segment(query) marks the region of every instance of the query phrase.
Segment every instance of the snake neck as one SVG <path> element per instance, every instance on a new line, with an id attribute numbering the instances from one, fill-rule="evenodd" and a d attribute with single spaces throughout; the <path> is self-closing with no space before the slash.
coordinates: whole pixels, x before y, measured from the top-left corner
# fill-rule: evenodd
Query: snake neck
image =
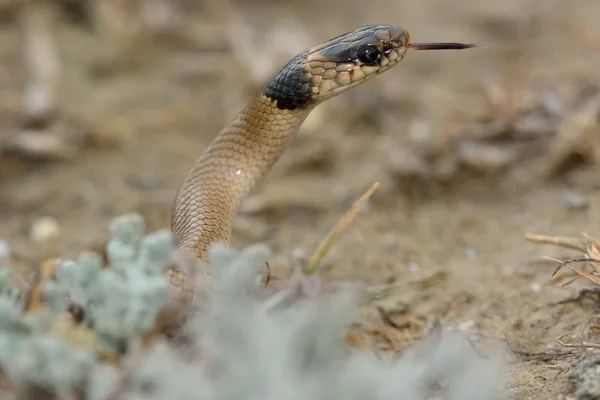
<path id="1" fill-rule="evenodd" d="M 176 196 L 172 211 L 172 229 L 179 248 L 193 251 L 200 259 L 207 261 L 208 256 L 207 251 L 210 246 L 218 242 L 229 244 L 231 230 L 231 220 L 243 199 L 281 156 L 295 134 L 314 107 L 287 109 L 278 108 L 277 103 L 273 98 L 261 94 L 248 104 L 227 127 L 222 130 L 192 167 L 181 186 Z"/>

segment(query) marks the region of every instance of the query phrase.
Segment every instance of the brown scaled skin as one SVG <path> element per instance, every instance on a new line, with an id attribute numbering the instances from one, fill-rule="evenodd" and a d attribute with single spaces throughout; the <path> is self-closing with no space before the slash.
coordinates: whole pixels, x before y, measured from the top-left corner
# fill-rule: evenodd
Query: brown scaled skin
<path id="1" fill-rule="evenodd" d="M 207 248 L 218 242 L 229 244 L 231 230 L 230 222 L 244 198 L 280 157 L 308 115 L 318 104 L 374 77 L 396 65 L 402 59 L 409 47 L 409 33 L 399 26 L 387 25 L 363 27 L 330 40 L 296 56 L 275 76 L 262 93 L 252 100 L 217 136 L 193 166 L 180 187 L 172 208 L 172 228 L 179 250 L 190 250 L 203 261 L 208 261 Z M 431 44 L 420 44 L 412 47 L 416 50 L 466 48 L 474 45 L 446 44 L 435 46 Z"/>

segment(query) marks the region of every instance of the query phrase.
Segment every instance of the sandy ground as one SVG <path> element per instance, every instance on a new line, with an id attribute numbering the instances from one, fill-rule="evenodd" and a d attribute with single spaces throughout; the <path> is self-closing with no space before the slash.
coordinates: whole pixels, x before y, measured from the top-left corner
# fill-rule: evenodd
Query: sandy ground
<path id="1" fill-rule="evenodd" d="M 410 320 L 419 327 L 431 315 L 439 316 L 445 326 L 458 327 L 477 337 L 502 343 L 513 352 L 511 389 L 517 398 L 549 399 L 567 391 L 566 371 L 584 354 L 581 349 L 561 346 L 556 339 L 577 329 L 599 310 L 595 301 L 554 304 L 575 294 L 584 281 L 560 289 L 548 281 L 556 265 L 541 260 L 542 255 L 564 259 L 580 253 L 526 242 L 525 233 L 600 236 L 600 186 L 598 179 L 598 130 L 546 116 L 524 121 L 535 129 L 494 130 L 493 126 L 514 116 L 513 110 L 541 103 L 568 116 L 589 117 L 589 99 L 598 89 L 597 76 L 600 5 L 594 0 L 572 2 L 507 0 L 498 2 L 424 0 L 318 1 L 262 1 L 234 1 L 232 14 L 218 2 L 174 2 L 190 9 L 143 32 L 134 37 L 108 17 L 94 20 L 95 28 L 62 14 L 47 20 L 60 55 L 61 66 L 56 115 L 41 127 L 22 127 L 30 120 L 21 97 L 31 77 L 23 57 L 24 40 L 16 21 L 7 10 L 0 29 L 0 135 L 3 145 L 0 174 L 0 237 L 11 246 L 11 265 L 20 270 L 31 270 L 47 255 L 71 256 L 103 242 L 110 219 L 135 210 L 146 217 L 150 229 L 169 227 L 171 202 L 183 175 L 213 137 L 286 60 L 304 48 L 367 23 L 396 23 L 408 29 L 414 41 L 456 41 L 484 43 L 491 47 L 458 52 L 410 53 L 398 68 L 318 108 L 303 127 L 294 144 L 246 202 L 234 222 L 234 245 L 241 246 L 260 241 L 272 246 L 274 267 L 288 268 L 299 251 L 311 252 L 356 198 L 377 180 L 382 185 L 327 258 L 323 276 L 357 277 L 373 285 L 422 281 L 439 273 L 442 278 L 408 296 L 385 300 L 387 305 L 410 304 Z M 48 216 L 57 221 L 60 237 L 49 244 L 33 241 L 31 227 Z M 582 30 L 575 39 L 569 25 Z"/>

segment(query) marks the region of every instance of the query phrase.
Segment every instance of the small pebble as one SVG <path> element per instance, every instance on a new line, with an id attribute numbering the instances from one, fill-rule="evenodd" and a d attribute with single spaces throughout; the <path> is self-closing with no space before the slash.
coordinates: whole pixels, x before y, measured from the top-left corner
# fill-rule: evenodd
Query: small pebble
<path id="1" fill-rule="evenodd" d="M 416 272 L 420 271 L 420 267 L 421 268 L 419 264 L 415 262 L 411 262 L 407 265 L 407 269 L 411 272 Z"/>
<path id="2" fill-rule="evenodd" d="M 431 139 L 432 133 L 431 127 L 429 123 L 425 121 L 418 120 L 412 122 L 409 128 L 408 133 L 409 138 L 415 142 L 425 142 Z"/>
<path id="3" fill-rule="evenodd" d="M 563 202 L 568 208 L 573 209 L 577 209 L 579 210 L 588 208 L 589 202 L 587 198 L 575 192 L 571 191 L 567 191 L 563 193 L 562 198 Z"/>
<path id="4" fill-rule="evenodd" d="M 35 221 L 32 225 L 30 232 L 30 239 L 37 243 L 43 243 L 58 236 L 60 229 L 59 225 L 56 219 L 52 217 L 48 216 L 47 217 L 43 217 Z"/>
<path id="5" fill-rule="evenodd" d="M 492 173 L 506 168 L 515 161 L 517 156 L 516 152 L 513 148 L 497 146 L 473 141 L 463 140 L 458 144 L 458 156 L 461 163 L 479 172 Z"/>
<path id="6" fill-rule="evenodd" d="M 39 120 L 47 120 L 53 112 L 55 104 L 50 88 L 45 85 L 37 84 L 33 84 L 26 88 L 24 99 L 25 107 L 30 117 Z"/>
<path id="7" fill-rule="evenodd" d="M 43 130 L 27 130 L 25 129 L 9 138 L 4 142 L 3 149 L 6 153 L 18 155 L 20 157 L 37 161 L 61 161 L 73 159 L 77 152 L 76 146 L 69 142 L 66 138 L 49 131 Z"/>
<path id="8" fill-rule="evenodd" d="M 0 260 L 8 260 L 10 257 L 10 248 L 7 242 L 3 240 L 0 240 Z"/>
<path id="9" fill-rule="evenodd" d="M 458 331 L 463 332 L 467 332 L 471 331 L 474 326 L 475 326 L 475 322 L 472 320 L 468 321 L 466 321 L 459 324 L 457 328 Z"/>
<path id="10" fill-rule="evenodd" d="M 466 255 L 469 260 L 473 260 L 477 259 L 478 255 L 477 250 L 472 246 L 467 246 L 465 249 L 465 251 Z"/>
<path id="11" fill-rule="evenodd" d="M 534 283 L 530 286 L 530 290 L 534 293 L 538 293 L 541 292 L 542 287 L 541 286 L 539 283 Z"/>

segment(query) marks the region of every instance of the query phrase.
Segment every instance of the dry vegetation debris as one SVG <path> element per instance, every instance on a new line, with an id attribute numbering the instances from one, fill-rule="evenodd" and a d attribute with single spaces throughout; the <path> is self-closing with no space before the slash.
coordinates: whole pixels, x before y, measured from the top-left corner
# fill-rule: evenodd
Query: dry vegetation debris
<path id="1" fill-rule="evenodd" d="M 390 167 L 393 173 L 400 178 L 419 178 L 424 181 L 430 180 L 447 181 L 470 175 L 481 176 L 508 174 L 522 168 L 531 168 L 537 171 L 540 177 L 551 178 L 583 165 L 598 165 L 600 161 L 600 85 L 594 76 L 571 85 L 564 84 L 565 80 L 555 79 L 561 84 L 546 82 L 537 85 L 543 88 L 520 88 L 516 95 L 499 86 L 489 86 L 483 89 L 482 108 L 462 112 L 467 120 L 455 134 L 443 135 L 434 135 L 428 140 L 415 142 L 414 146 L 409 146 L 401 151 L 396 149 L 390 156 Z"/>

